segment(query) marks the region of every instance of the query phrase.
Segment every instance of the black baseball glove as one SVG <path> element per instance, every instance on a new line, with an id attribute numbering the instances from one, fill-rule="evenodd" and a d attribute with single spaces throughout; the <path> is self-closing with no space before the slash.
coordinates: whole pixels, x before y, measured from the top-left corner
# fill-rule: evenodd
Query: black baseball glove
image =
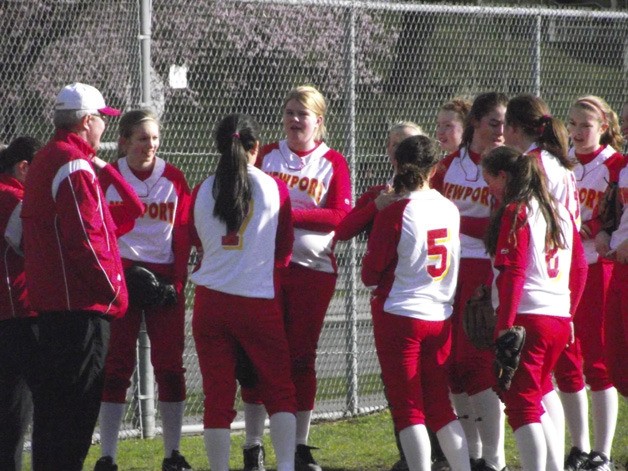
<path id="1" fill-rule="evenodd" d="M 139 265 L 133 265 L 125 270 L 125 276 L 129 297 L 129 303 L 133 306 L 142 308 L 158 306 L 170 306 L 176 304 L 177 300 L 177 295 L 176 290 L 173 285 L 167 282 L 161 277 L 146 268 Z"/>
<path id="2" fill-rule="evenodd" d="M 494 361 L 494 369 L 497 379 L 498 386 L 505 391 L 509 390 L 512 379 L 519 365 L 521 354 L 525 341 L 525 328 L 521 326 L 513 326 L 495 340 L 495 347 L 496 357 Z"/>
<path id="3" fill-rule="evenodd" d="M 494 345 L 493 339 L 496 322 L 496 314 L 493 308 L 491 298 L 491 288 L 485 285 L 480 285 L 472 296 L 466 303 L 462 318 L 463 330 L 473 345 L 479 349 L 488 349 Z"/>
<path id="4" fill-rule="evenodd" d="M 601 223 L 601 229 L 610 234 L 618 228 L 622 215 L 623 206 L 621 200 L 619 188 L 617 181 L 609 183 L 605 192 L 600 198 L 598 206 L 596 211 Z"/>
<path id="5" fill-rule="evenodd" d="M 251 388 L 257 385 L 258 381 L 257 373 L 251 360 L 242 347 L 238 344 L 236 351 L 236 378 L 242 387 L 247 388 Z"/>

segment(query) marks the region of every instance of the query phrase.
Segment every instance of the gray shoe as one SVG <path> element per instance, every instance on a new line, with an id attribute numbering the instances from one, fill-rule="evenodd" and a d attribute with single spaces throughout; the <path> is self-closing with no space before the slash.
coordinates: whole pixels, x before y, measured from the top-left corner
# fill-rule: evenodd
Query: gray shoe
<path id="1" fill-rule="evenodd" d="M 322 469 L 315 460 L 311 454 L 311 450 L 319 448 L 308 446 L 309 445 L 298 444 L 296 449 L 295 458 L 295 471 L 322 471 Z"/>
<path id="2" fill-rule="evenodd" d="M 615 467 L 613 461 L 608 458 L 605 454 L 598 452 L 592 451 L 589 455 L 588 461 L 584 465 L 581 469 L 587 470 L 600 471 L 615 471 Z"/>
<path id="3" fill-rule="evenodd" d="M 252 447 L 243 449 L 243 456 L 244 466 L 243 471 L 265 471 L 264 463 L 265 455 L 265 451 L 263 445 L 255 445 Z"/>
<path id="4" fill-rule="evenodd" d="M 584 452 L 577 447 L 573 446 L 565 460 L 564 467 L 564 471 L 577 471 L 581 470 L 588 461 L 589 457 L 588 453 Z"/>

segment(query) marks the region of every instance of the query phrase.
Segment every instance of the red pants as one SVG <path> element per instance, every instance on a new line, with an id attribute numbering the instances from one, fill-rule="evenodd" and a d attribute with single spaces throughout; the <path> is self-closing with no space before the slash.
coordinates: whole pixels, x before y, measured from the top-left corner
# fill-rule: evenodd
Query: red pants
<path id="1" fill-rule="evenodd" d="M 278 302 L 283 312 L 285 328 L 290 350 L 292 380 L 296 389 L 297 411 L 306 411 L 313 410 L 317 386 L 315 366 L 317 346 L 326 312 L 334 293 L 337 275 L 314 270 L 295 264 L 290 264 L 289 268 L 281 273 L 281 279 L 278 294 Z M 254 388 L 242 390 L 242 399 L 248 403 L 261 403 L 261 393 Z"/>
<path id="2" fill-rule="evenodd" d="M 612 381 L 616 388 L 623 396 L 628 397 L 628 264 L 615 263 L 614 269 L 610 284 L 607 300 L 605 323 L 605 349 L 608 369 Z"/>
<path id="3" fill-rule="evenodd" d="M 196 290 L 192 327 L 202 375 L 205 398 L 204 428 L 228 428 L 236 415 L 234 404 L 237 387 L 235 374 L 236 360 L 236 351 L 238 344 L 244 349 L 253 364 L 259 380 L 257 388 L 269 415 L 279 412 L 296 413 L 295 389 L 291 381 L 289 351 L 281 314 L 275 300 L 242 297 L 219 292 L 198 286 Z"/>
<path id="4" fill-rule="evenodd" d="M 177 305 L 169 307 L 156 307 L 144 309 L 147 332 L 151 343 L 151 359 L 159 392 L 159 401 L 170 402 L 180 402 L 186 399 L 186 391 L 183 362 L 185 310 L 185 298 L 182 294 Z M 102 402 L 124 403 L 132 374 L 135 368 L 136 352 L 136 345 L 140 328 L 142 310 L 130 306 L 125 316 L 111 322 L 111 335 L 108 354 L 105 367 L 105 384 Z"/>
<path id="5" fill-rule="evenodd" d="M 426 424 L 428 428 L 436 432 L 456 418 L 449 399 L 446 367 L 451 345 L 451 321 L 426 321 L 388 313 L 383 310 L 383 299 L 371 302 L 375 342 L 382 373 L 382 377 L 396 431 L 400 431 L 410 426 L 418 424 Z"/>
<path id="6" fill-rule="evenodd" d="M 590 264 L 584 292 L 574 318 L 576 342 L 565 350 L 557 363 L 555 371 L 555 378 L 560 391 L 571 393 L 579 391 L 584 387 L 583 374 L 592 391 L 598 391 L 605 390 L 613 386 L 608 372 L 604 350 L 604 313 L 606 309 L 607 295 L 613 270 L 613 264 L 607 261 Z"/>
<path id="7" fill-rule="evenodd" d="M 487 283 L 491 275 L 491 260 L 462 258 L 460 262 L 460 269 L 454 304 L 454 313 L 452 317 L 452 350 L 450 364 L 450 375 L 449 380 L 452 393 L 456 394 L 465 393 L 473 395 L 490 388 L 494 386 L 496 381 L 492 371 L 493 351 L 489 349 L 485 350 L 479 350 L 470 342 L 463 329 L 462 318 L 465 305 L 478 286 Z"/>
<path id="8" fill-rule="evenodd" d="M 508 391 L 500 392 L 501 397 L 506 406 L 505 411 L 510 425 L 514 431 L 524 425 L 532 423 L 540 423 L 540 419 L 544 412 L 542 401 L 544 393 L 544 387 L 548 382 L 558 358 L 568 341 L 570 334 L 570 318 L 542 315 L 526 315 L 518 314 L 513 324 L 525 327 L 526 331 L 526 339 L 523 349 L 519 366 L 513 378 L 511 387 Z"/>

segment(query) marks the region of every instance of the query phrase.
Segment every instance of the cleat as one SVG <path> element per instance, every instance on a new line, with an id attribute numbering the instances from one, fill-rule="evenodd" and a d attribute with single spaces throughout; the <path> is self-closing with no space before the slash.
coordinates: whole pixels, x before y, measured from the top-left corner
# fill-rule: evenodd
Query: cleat
<path id="1" fill-rule="evenodd" d="M 399 459 L 390 469 L 390 471 L 409 471 L 409 468 L 407 463 L 405 459 Z"/>
<path id="2" fill-rule="evenodd" d="M 95 464 L 94 471 L 118 471 L 118 465 L 113 463 L 113 458 L 109 456 L 102 456 Z"/>
<path id="3" fill-rule="evenodd" d="M 451 471 L 451 468 L 448 462 L 445 458 L 441 458 L 443 459 L 438 459 L 433 461 L 431 465 L 431 471 Z"/>
<path id="4" fill-rule="evenodd" d="M 593 451 L 589 455 L 589 457 L 587 461 L 581 469 L 587 470 L 600 471 L 615 471 L 615 467 L 612 461 L 602 453 Z"/>
<path id="5" fill-rule="evenodd" d="M 577 447 L 573 446 L 571 449 L 565 460 L 564 467 L 564 471 L 578 471 L 582 469 L 584 465 L 588 462 L 589 454 L 584 452 Z"/>
<path id="6" fill-rule="evenodd" d="M 162 471 L 192 471 L 192 467 L 180 453 L 178 450 L 174 450 L 172 453 L 170 458 L 165 458 L 162 463 Z"/>
<path id="7" fill-rule="evenodd" d="M 295 458 L 295 471 L 322 471 L 322 469 L 317 463 L 313 457 L 311 453 L 311 449 L 319 449 L 317 448 L 302 444 L 298 444 L 296 449 Z"/>
<path id="8" fill-rule="evenodd" d="M 262 445 L 257 444 L 251 447 L 243 449 L 243 458 L 244 464 L 243 471 L 265 471 L 264 463 L 265 455 L 265 451 Z"/>

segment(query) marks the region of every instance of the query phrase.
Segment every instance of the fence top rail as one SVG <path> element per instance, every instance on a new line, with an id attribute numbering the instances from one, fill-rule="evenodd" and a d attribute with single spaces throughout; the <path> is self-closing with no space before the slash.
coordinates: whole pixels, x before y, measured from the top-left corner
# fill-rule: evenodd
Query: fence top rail
<path id="1" fill-rule="evenodd" d="M 415 4 L 361 0 L 225 0 L 234 3 L 258 3 L 303 6 L 334 6 L 332 7 L 391 11 L 421 13 L 436 13 L 449 14 L 453 13 L 475 15 L 520 16 L 534 16 L 593 19 L 607 19 L 628 20 L 628 12 L 566 9 L 554 9 L 543 7 L 508 7 L 463 5 L 449 5 Z"/>

